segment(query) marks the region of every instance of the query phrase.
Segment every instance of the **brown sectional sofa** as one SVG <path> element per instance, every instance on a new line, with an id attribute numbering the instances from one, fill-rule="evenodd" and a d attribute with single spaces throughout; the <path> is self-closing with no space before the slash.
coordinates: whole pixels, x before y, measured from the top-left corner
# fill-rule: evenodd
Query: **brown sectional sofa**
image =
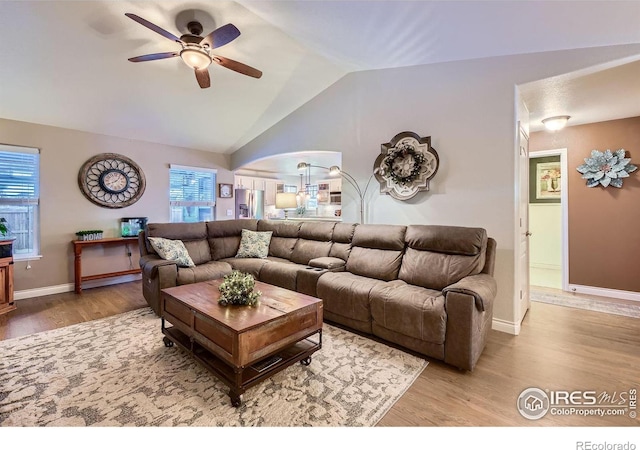
<path id="1" fill-rule="evenodd" d="M 323 302 L 325 319 L 397 344 L 424 355 L 442 360 L 461 369 L 472 370 L 485 346 L 487 334 L 491 328 L 493 304 L 497 289 L 493 273 L 496 243 L 482 228 L 422 225 L 366 225 L 326 222 L 296 222 L 242 219 L 227 221 L 190 223 L 149 223 L 140 236 L 140 247 L 144 297 L 155 312 L 159 314 L 160 290 L 168 287 L 219 278 L 235 270 L 250 273 L 258 280 L 321 298 Z M 153 250 L 147 237 L 159 237 L 182 240 L 196 266 L 191 268 L 179 267 L 173 262 L 161 259 Z M 268 258 L 236 258 L 243 229 L 272 232 Z"/>

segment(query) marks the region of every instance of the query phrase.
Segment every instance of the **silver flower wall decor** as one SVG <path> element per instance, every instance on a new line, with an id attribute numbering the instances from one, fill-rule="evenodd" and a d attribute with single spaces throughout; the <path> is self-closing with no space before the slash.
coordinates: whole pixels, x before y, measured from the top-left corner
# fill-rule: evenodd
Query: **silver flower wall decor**
<path id="1" fill-rule="evenodd" d="M 604 152 L 596 150 L 592 150 L 590 158 L 584 158 L 585 163 L 576 168 L 582 174 L 582 178 L 587 180 L 586 183 L 587 187 L 595 187 L 599 185 L 605 187 L 612 186 L 617 188 L 621 188 L 623 183 L 623 178 L 629 177 L 629 174 L 637 170 L 636 166 L 630 163 L 631 159 L 625 157 L 625 149 L 620 149 L 612 152 L 608 149 Z"/>

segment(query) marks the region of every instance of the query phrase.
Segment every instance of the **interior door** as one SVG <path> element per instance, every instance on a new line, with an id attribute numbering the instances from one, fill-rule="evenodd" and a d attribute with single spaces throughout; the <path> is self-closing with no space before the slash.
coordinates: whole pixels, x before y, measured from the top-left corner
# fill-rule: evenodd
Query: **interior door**
<path id="1" fill-rule="evenodd" d="M 531 234 L 529 230 L 529 149 L 528 145 L 529 141 L 527 133 L 519 123 L 518 128 L 519 170 L 519 184 L 520 188 L 519 197 L 519 243 L 518 247 L 519 273 L 519 322 L 521 322 L 530 307 L 530 298 L 529 287 L 530 283 L 529 262 L 529 237 Z"/>

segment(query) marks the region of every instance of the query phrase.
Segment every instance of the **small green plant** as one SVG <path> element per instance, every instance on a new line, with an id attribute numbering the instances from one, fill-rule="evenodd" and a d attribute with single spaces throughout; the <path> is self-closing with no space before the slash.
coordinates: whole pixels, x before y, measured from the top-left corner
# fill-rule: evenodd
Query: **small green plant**
<path id="1" fill-rule="evenodd" d="M 6 236 L 8 233 L 8 225 L 6 220 L 3 216 L 1 219 L 0 217 L 0 233 L 2 236 Z"/>
<path id="2" fill-rule="evenodd" d="M 258 299 L 261 295 L 261 291 L 254 291 L 255 284 L 255 280 L 252 275 L 243 273 L 239 271 L 234 271 L 230 274 L 225 276 L 219 287 L 220 294 L 219 304 L 223 306 L 232 305 L 243 305 L 252 306 L 256 304 Z"/>

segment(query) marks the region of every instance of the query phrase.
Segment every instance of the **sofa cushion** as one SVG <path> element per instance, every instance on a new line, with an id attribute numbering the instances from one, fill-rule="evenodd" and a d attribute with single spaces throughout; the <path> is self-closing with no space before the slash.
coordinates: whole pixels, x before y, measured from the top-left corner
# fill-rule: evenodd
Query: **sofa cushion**
<path id="1" fill-rule="evenodd" d="M 331 270 L 342 269 L 344 270 L 345 265 L 345 261 L 339 258 L 331 257 L 322 257 L 318 258 L 315 258 L 309 261 L 309 266 L 319 268 Z"/>
<path id="2" fill-rule="evenodd" d="M 356 225 L 357 224 L 337 223 L 334 228 L 333 237 L 333 243 L 329 255 L 331 257 L 335 257 L 347 261 L 351 252 L 352 244 L 351 244 Z"/>
<path id="3" fill-rule="evenodd" d="M 162 258 L 166 260 L 175 261 L 179 266 L 188 267 L 193 267 L 195 265 L 182 241 L 156 237 L 148 237 L 149 240 L 156 253 Z"/>
<path id="4" fill-rule="evenodd" d="M 404 250 L 405 246 L 405 238 L 406 226 L 388 225 L 375 225 L 368 224 L 364 225 L 358 225 L 355 229 L 352 241 L 352 247 L 361 247 L 377 249 L 394 250 Z"/>
<path id="5" fill-rule="evenodd" d="M 231 273 L 232 269 L 231 265 L 225 262 L 211 261 L 197 266 L 185 268 L 181 267 L 178 268 L 177 277 L 177 284 L 181 285 L 217 279 Z"/>
<path id="6" fill-rule="evenodd" d="M 199 265 L 211 261 L 210 247 L 207 240 L 201 239 L 202 240 L 186 241 L 182 241 L 188 253 L 195 265 Z"/>
<path id="7" fill-rule="evenodd" d="M 486 250 L 487 240 L 487 234 L 485 229 L 479 228 L 450 226 L 428 225 L 411 225 L 407 227 L 405 238 L 408 247 L 419 250 L 424 250 L 442 253 L 471 256 L 475 256 L 482 253 Z"/>
<path id="8" fill-rule="evenodd" d="M 303 222 L 300 227 L 298 238 L 291 255 L 291 260 L 299 264 L 308 264 L 311 259 L 328 256 L 332 246 L 332 240 L 333 230 L 336 224 L 329 222 Z"/>
<path id="9" fill-rule="evenodd" d="M 396 279 L 402 260 L 402 251 L 396 251 L 354 247 L 351 251 L 346 267 L 347 271 L 357 275 L 373 278 L 385 281 L 390 281 Z"/>
<path id="10" fill-rule="evenodd" d="M 368 330 L 361 330 L 370 332 L 370 320 L 369 293 L 375 286 L 384 284 L 383 281 L 357 275 L 347 272 L 327 272 L 320 277 L 318 281 L 317 290 L 318 297 L 323 300 L 323 309 L 336 315 L 363 322 L 368 324 Z"/>
<path id="11" fill-rule="evenodd" d="M 259 258 L 225 258 L 219 262 L 225 262 L 229 264 L 235 270 L 237 270 L 243 273 L 248 273 L 254 276 L 254 278 L 259 279 L 259 274 L 263 266 L 269 262 L 265 259 Z"/>
<path id="12" fill-rule="evenodd" d="M 332 241 L 333 233 L 336 224 L 335 222 L 302 222 L 299 231 L 298 236 L 299 238 L 317 241 Z"/>
<path id="13" fill-rule="evenodd" d="M 372 320 L 376 325 L 412 338 L 437 344 L 443 344 L 445 340 L 446 322 L 445 300 L 441 291 L 433 290 L 407 284 L 400 280 L 396 280 L 385 284 L 375 286 L 370 293 L 370 301 Z"/>
<path id="14" fill-rule="evenodd" d="M 213 260 L 219 260 L 232 257 L 235 257 L 240 247 L 241 238 L 240 234 L 236 236 L 216 237 L 218 238 L 209 239 L 209 246 Z"/>
<path id="15" fill-rule="evenodd" d="M 259 280 L 263 282 L 291 290 L 295 291 L 297 287 L 297 281 L 298 271 L 305 270 L 306 266 L 291 263 L 274 262 L 270 261 L 262 267 L 259 274 Z"/>
<path id="16" fill-rule="evenodd" d="M 213 260 L 218 260 L 235 256 L 239 248 L 242 229 L 257 231 L 257 225 L 258 221 L 255 219 L 235 219 L 237 220 L 214 221 L 207 222 L 206 226 L 211 256 Z"/>
<path id="17" fill-rule="evenodd" d="M 236 257 L 239 258 L 266 258 L 268 255 L 270 242 L 272 235 L 272 231 L 263 232 L 259 232 L 243 229 L 241 233 L 241 239 L 239 248 Z"/>
<path id="18" fill-rule="evenodd" d="M 330 241 L 318 241 L 299 238 L 296 243 L 291 255 L 291 260 L 296 263 L 301 264 L 308 264 L 310 260 L 315 258 L 328 257 L 332 244 Z"/>
<path id="19" fill-rule="evenodd" d="M 159 237 L 174 240 L 182 240 L 183 242 L 206 239 L 207 237 L 207 228 L 205 222 L 198 222 L 196 223 L 148 223 L 146 227 L 146 233 L 147 237 Z M 151 252 L 155 251 L 148 240 L 147 251 Z"/>
<path id="20" fill-rule="evenodd" d="M 427 288 L 441 290 L 467 276 L 480 273 L 484 266 L 486 257 L 487 235 L 485 229 L 447 226 L 412 225 L 407 228 L 406 239 L 408 247 L 403 258 L 398 278 L 408 283 Z"/>
<path id="21" fill-rule="evenodd" d="M 282 222 L 263 220 L 258 221 L 258 231 L 272 231 L 272 237 L 269 249 L 269 256 L 273 256 L 290 260 L 294 248 L 297 241 L 299 229 L 301 225 L 300 223 Z"/>

